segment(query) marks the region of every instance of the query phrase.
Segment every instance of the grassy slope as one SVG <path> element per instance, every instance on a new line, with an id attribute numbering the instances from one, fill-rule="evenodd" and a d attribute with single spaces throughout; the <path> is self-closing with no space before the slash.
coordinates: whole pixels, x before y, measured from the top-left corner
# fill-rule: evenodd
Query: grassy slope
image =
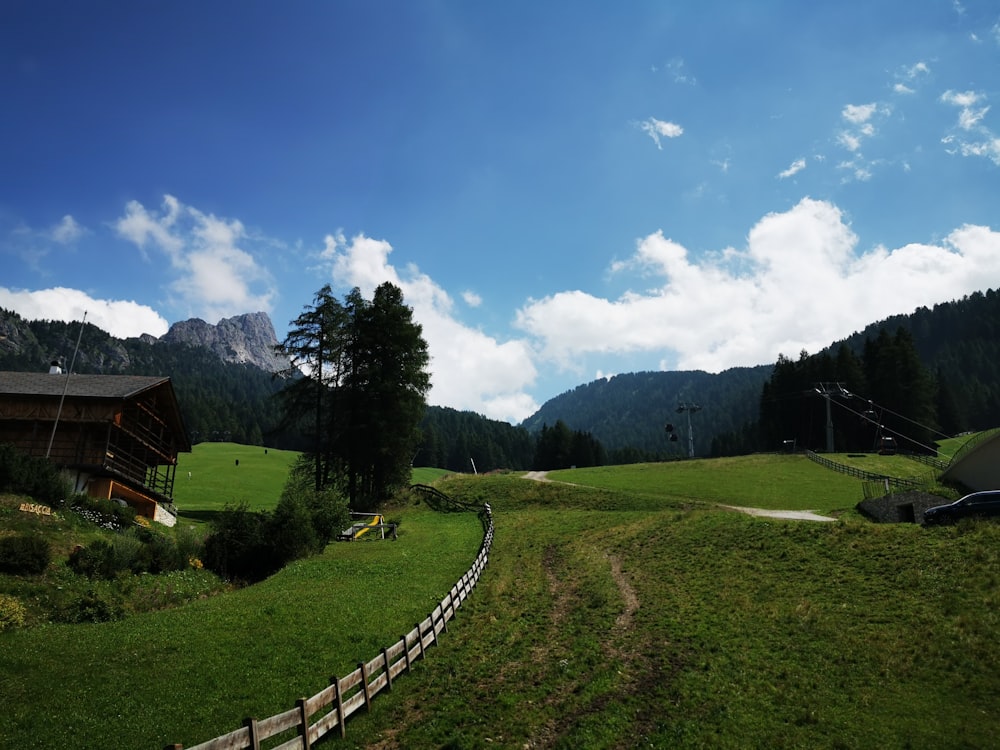
<path id="1" fill-rule="evenodd" d="M 873 526 L 844 511 L 861 497 L 858 482 L 795 457 L 777 456 L 552 473 L 554 478 L 603 488 L 532 482 L 515 475 L 447 476 L 437 486 L 463 499 L 493 504 L 498 530 L 488 573 L 438 648 L 391 692 L 379 697 L 371 714 L 351 720 L 345 747 L 832 747 L 990 747 L 1000 728 L 993 702 L 999 686 L 1000 524 L 931 529 L 900 525 Z M 431 608 L 472 560 L 482 531 L 470 514 L 435 514 L 411 505 L 391 514 L 403 522 L 399 543 L 333 545 L 324 556 L 296 564 L 259 587 L 199 602 L 194 606 L 107 625 L 53 626 L 0 634 L 0 739 L 8 746 L 157 746 L 176 741 L 193 744 L 236 727 L 244 715 L 263 716 L 284 709 L 395 639 Z M 831 511 L 841 522 L 817 524 L 754 518 L 709 509 L 719 503 Z"/>
<path id="2" fill-rule="evenodd" d="M 1000 525 L 986 524 L 934 530 L 910 525 L 877 526 L 852 518 L 833 524 L 780 521 L 706 510 L 666 498 L 658 504 L 629 494 L 547 485 L 512 477 L 449 478 L 442 488 L 465 498 L 493 497 L 498 529 L 489 571 L 458 625 L 450 630 L 449 643 L 424 664 L 404 690 L 396 691 L 349 728 L 348 747 L 424 747 L 768 747 L 992 747 L 1000 727 L 993 703 L 1000 684 L 998 553 Z"/>
<path id="3" fill-rule="evenodd" d="M 825 469 L 801 455 L 758 454 L 731 458 L 643 464 L 619 467 L 601 467 L 550 472 L 549 479 L 662 498 L 684 499 L 772 509 L 830 511 L 843 511 L 852 508 L 858 501 L 859 485 L 857 479 Z"/>
<path id="4" fill-rule="evenodd" d="M 401 523 L 399 541 L 330 545 L 324 555 L 294 564 L 262 584 L 180 608 L 101 625 L 49 626 L 0 633 L 0 690 L 5 708 L 0 714 L 0 745 L 7 747 L 161 747 L 173 741 L 191 745 L 238 727 L 245 715 L 266 716 L 291 708 L 296 698 L 318 692 L 331 674 L 348 674 L 360 659 L 370 659 L 424 617 L 467 569 L 481 541 L 482 529 L 474 514 L 437 514 L 416 506 L 393 513 Z"/>

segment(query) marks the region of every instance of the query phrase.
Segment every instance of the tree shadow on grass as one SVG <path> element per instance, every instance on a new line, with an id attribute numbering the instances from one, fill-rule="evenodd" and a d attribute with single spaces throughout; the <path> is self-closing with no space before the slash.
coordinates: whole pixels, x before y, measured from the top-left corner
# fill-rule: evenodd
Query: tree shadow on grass
<path id="1" fill-rule="evenodd" d="M 218 510 L 180 510 L 178 513 L 178 520 L 210 525 L 217 519 L 222 511 Z"/>

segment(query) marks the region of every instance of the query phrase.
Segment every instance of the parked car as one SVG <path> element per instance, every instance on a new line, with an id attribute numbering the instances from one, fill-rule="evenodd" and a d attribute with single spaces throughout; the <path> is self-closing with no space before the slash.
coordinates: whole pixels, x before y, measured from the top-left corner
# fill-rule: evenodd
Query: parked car
<path id="1" fill-rule="evenodd" d="M 1000 518 L 1000 490 L 992 490 L 972 493 L 961 498 L 949 504 L 932 507 L 924 511 L 923 517 L 924 523 L 929 525 L 953 523 L 964 518 Z"/>

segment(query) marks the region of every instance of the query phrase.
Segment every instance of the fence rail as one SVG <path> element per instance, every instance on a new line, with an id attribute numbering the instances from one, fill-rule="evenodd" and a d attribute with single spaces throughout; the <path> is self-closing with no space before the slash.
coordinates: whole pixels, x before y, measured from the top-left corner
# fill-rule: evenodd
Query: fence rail
<path id="1" fill-rule="evenodd" d="M 264 719 L 247 718 L 242 727 L 187 749 L 192 750 L 262 750 L 268 741 L 294 729 L 296 736 L 271 746 L 269 750 L 310 750 L 313 744 L 333 730 L 338 729 L 341 737 L 346 735 L 346 719 L 362 708 L 369 709 L 373 698 L 384 689 L 392 689 L 394 679 L 410 669 L 413 663 L 424 656 L 427 648 L 437 643 L 438 635 L 447 631 L 447 622 L 455 617 L 457 610 L 474 589 L 487 563 L 493 539 L 494 527 L 490 505 L 485 503 L 481 512 L 485 527 L 483 541 L 474 563 L 424 620 L 415 624 L 414 628 L 369 661 L 359 663 L 357 668 L 347 676 L 331 678 L 330 685 L 310 698 L 300 698 L 293 708 Z M 183 750 L 183 744 L 166 745 L 166 750 Z"/>
<path id="2" fill-rule="evenodd" d="M 836 462 L 821 456 L 812 451 L 807 450 L 806 454 L 809 459 L 827 468 L 862 479 L 866 482 L 876 482 L 884 486 L 888 493 L 890 487 L 902 491 L 917 489 L 925 486 L 925 483 L 915 479 L 904 479 L 866 471 L 844 464 Z"/>
<path id="3" fill-rule="evenodd" d="M 922 454 L 910 453 L 904 453 L 903 455 L 907 458 L 929 466 L 940 471 L 943 471 L 948 468 L 949 462 L 936 457 Z"/>

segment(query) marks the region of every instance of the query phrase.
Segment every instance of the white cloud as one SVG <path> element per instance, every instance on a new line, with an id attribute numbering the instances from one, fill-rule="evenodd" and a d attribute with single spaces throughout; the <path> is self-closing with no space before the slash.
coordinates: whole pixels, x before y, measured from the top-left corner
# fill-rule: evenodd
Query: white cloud
<path id="1" fill-rule="evenodd" d="M 462 298 L 468 306 L 475 308 L 480 307 L 483 301 L 480 295 L 470 290 L 462 291 Z"/>
<path id="2" fill-rule="evenodd" d="M 845 131 L 838 134 L 838 143 L 848 151 L 855 152 L 859 150 L 861 145 L 861 140 L 859 136 Z"/>
<path id="3" fill-rule="evenodd" d="M 901 94 L 911 94 L 916 93 L 914 89 L 902 83 L 896 83 L 893 88 L 893 92 Z"/>
<path id="4" fill-rule="evenodd" d="M 977 108 L 977 104 L 985 98 L 980 94 L 972 91 L 960 92 L 949 90 L 940 96 L 942 102 L 956 106 L 960 108 L 958 127 L 967 132 L 977 127 L 990 109 L 989 105 Z"/>
<path id="5" fill-rule="evenodd" d="M 877 106 L 874 102 L 869 104 L 859 105 L 847 104 L 842 111 L 842 117 L 849 122 L 853 124 L 861 124 L 869 121 L 876 111 Z"/>
<path id="6" fill-rule="evenodd" d="M 245 247 L 255 244 L 240 221 L 223 219 L 184 205 L 173 196 L 166 195 L 160 212 L 150 211 L 137 201 L 127 203 L 125 214 L 113 224 L 118 235 L 136 245 L 149 260 L 148 248 L 158 249 L 164 253 L 169 261 L 169 274 L 174 278 L 168 288 L 173 296 L 172 303 L 182 309 L 184 315 L 198 316 L 212 323 L 232 315 L 259 311 L 270 312 L 276 292 L 270 274 Z"/>
<path id="7" fill-rule="evenodd" d="M 471 410 L 491 418 L 519 422 L 537 411 L 538 405 L 526 390 L 537 378 L 532 351 L 526 341 L 516 339 L 503 342 L 461 323 L 454 315 L 452 300 L 447 292 L 414 265 L 410 265 L 401 273 L 388 261 L 392 248 L 388 242 L 370 238 L 360 234 L 348 240 L 342 234 L 326 236 L 322 257 L 329 266 L 333 282 L 344 287 L 357 287 L 369 299 L 377 286 L 387 280 L 402 289 L 406 304 L 413 309 L 415 320 L 421 324 L 431 359 L 430 367 L 432 386 L 428 398 L 429 403 Z"/>
<path id="8" fill-rule="evenodd" d="M 67 322 L 81 321 L 85 312 L 87 321 L 118 338 L 136 337 L 144 333 L 160 336 L 167 332 L 169 326 L 166 320 L 150 307 L 127 300 L 98 300 L 79 290 L 61 287 L 33 291 L 25 290 L 14 290 L 0 287 L 0 307 L 15 310 L 24 318 L 31 320 L 57 320 Z"/>
<path id="9" fill-rule="evenodd" d="M 517 326 L 537 339 L 540 354 L 568 369 L 578 368 L 587 356 L 661 351 L 674 368 L 716 371 L 733 366 L 772 363 L 780 352 L 794 357 L 801 350 L 815 351 L 871 322 L 1000 284 L 1000 234 L 984 227 L 967 226 L 955 231 L 940 245 L 909 245 L 893 250 L 882 248 L 859 254 L 858 241 L 835 204 L 805 198 L 789 211 L 765 215 L 749 232 L 746 249 L 694 260 L 685 248 L 658 232 L 639 240 L 631 265 L 661 278 L 661 284 L 652 290 L 626 293 L 616 300 L 603 299 L 579 290 L 566 291 L 526 303 L 517 313 Z"/>
<path id="10" fill-rule="evenodd" d="M 989 159 L 1000 167 L 1000 138 L 982 122 L 990 109 L 989 105 L 977 106 L 986 99 L 982 94 L 973 91 L 957 92 L 949 89 L 940 97 L 943 103 L 958 107 L 960 111 L 957 126 L 958 134 L 949 134 L 941 139 L 949 153 L 958 153 L 964 156 L 977 156 Z"/>
<path id="11" fill-rule="evenodd" d="M 792 163 L 789 167 L 778 174 L 778 179 L 786 179 L 800 172 L 806 168 L 806 160 L 803 158 L 799 158 Z"/>
<path id="12" fill-rule="evenodd" d="M 687 72 L 686 63 L 682 58 L 674 58 L 665 64 L 665 69 L 672 77 L 674 83 L 693 86 L 697 84 L 697 79 L 692 75 Z"/>
<path id="13" fill-rule="evenodd" d="M 51 229 L 49 233 L 52 240 L 61 244 L 73 244 L 87 232 L 72 216 L 67 214 L 62 219 L 59 223 Z"/>
<path id="14" fill-rule="evenodd" d="M 681 126 L 671 122 L 659 120 L 655 118 L 651 117 L 646 120 L 638 123 L 639 127 L 650 136 L 657 146 L 657 148 L 662 150 L 661 137 L 670 138 L 675 138 L 681 136 L 684 131 Z"/>

